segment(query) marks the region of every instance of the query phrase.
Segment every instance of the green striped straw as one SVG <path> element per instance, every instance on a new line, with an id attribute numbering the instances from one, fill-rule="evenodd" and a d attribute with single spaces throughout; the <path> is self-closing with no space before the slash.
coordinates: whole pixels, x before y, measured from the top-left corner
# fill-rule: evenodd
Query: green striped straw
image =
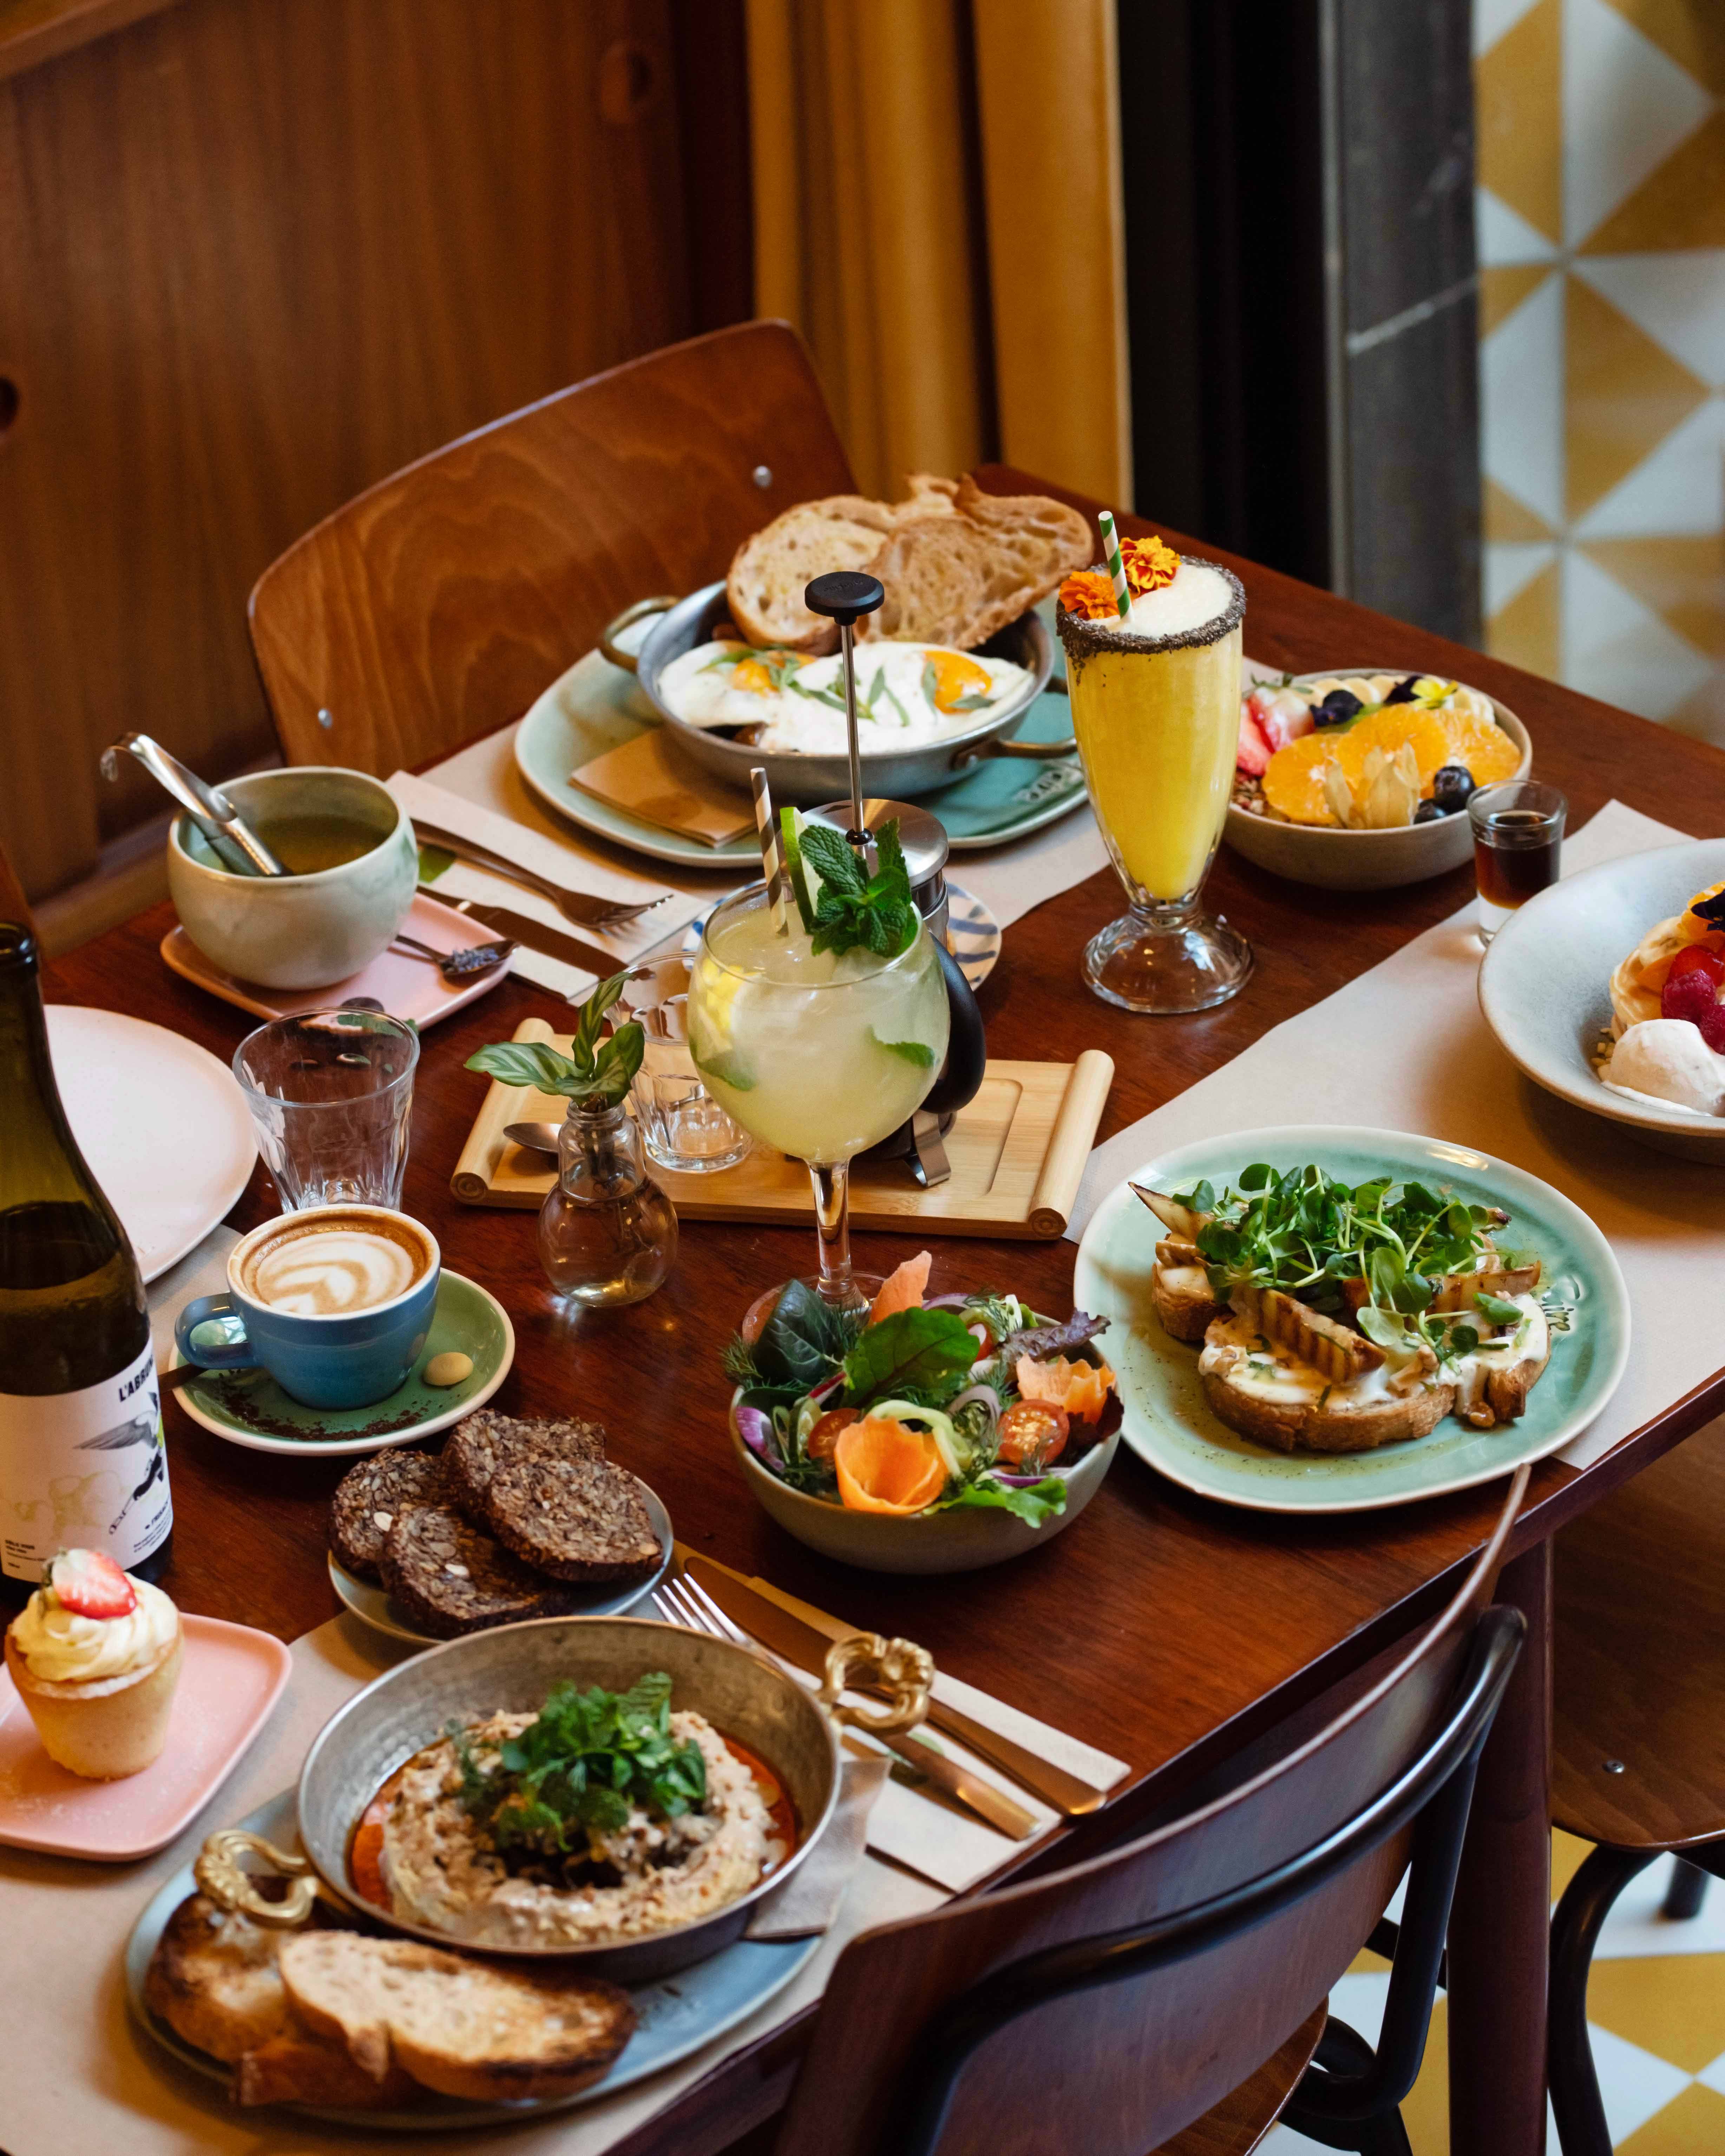
<path id="1" fill-rule="evenodd" d="M 1099 515 L 1099 522 L 1106 562 L 1113 582 L 1118 616 L 1122 619 L 1129 619 L 1132 601 L 1122 557 L 1113 516 L 1111 511 L 1103 509 Z"/>

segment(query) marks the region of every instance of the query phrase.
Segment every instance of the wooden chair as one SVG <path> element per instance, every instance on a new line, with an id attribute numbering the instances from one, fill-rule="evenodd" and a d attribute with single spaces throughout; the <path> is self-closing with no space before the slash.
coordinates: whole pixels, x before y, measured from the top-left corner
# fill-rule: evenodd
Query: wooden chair
<path id="1" fill-rule="evenodd" d="M 1413 1646 L 1384 1656 L 1349 1688 L 1347 1706 L 1307 1715 L 1272 1763 L 1172 1823 L 1082 1865 L 860 1936 L 836 1964 L 778 2143 L 778 2156 L 1040 2156 L 1058 2147 L 1093 2156 L 1237 2156 L 1253 2147 L 1278 2115 L 1332 2146 L 1389 2153 L 1408 2149 L 1396 2108 L 1418 2074 L 1476 1762 L 1522 1637 L 1519 1613 L 1486 1609 L 1501 1554 L 1527 1483 L 1518 1472 L 1492 1538 L 1448 1609 Z M 1412 1867 L 1378 2053 L 1337 2023 L 1324 2030 L 1325 1997 L 1368 1938 L 1409 1860 Z"/>
<path id="2" fill-rule="evenodd" d="M 654 593 L 680 593 L 723 575 L 740 541 L 787 507 L 813 496 L 854 490 L 854 480 L 805 349 L 788 325 L 763 321 L 721 331 L 630 362 L 493 423 L 380 482 L 309 531 L 263 573 L 248 605 L 253 649 L 284 755 L 290 762 L 337 762 L 381 774 L 444 754 L 520 716 L 542 690 L 596 641 L 605 624 L 631 603 Z"/>
<path id="3" fill-rule="evenodd" d="M 0 845 L 0 921 L 20 924 L 35 932 L 33 916 L 22 885 L 3 848 Z"/>
<path id="4" fill-rule="evenodd" d="M 1595 1845 L 1563 1895 L 1553 1922 L 1549 2035 L 1549 2084 L 1563 2156 L 1607 2156 L 1611 2146 L 1586 2029 L 1587 1978 L 1601 1927 L 1623 1888 L 1659 1856 L 1674 1851 L 1683 1858 L 1664 1907 L 1669 1917 L 1696 1915 L 1708 1874 L 1725 1878 L 1725 1424 L 1714 1424 L 1689 1439 L 1558 1536 L 1555 1545 L 1553 1820 Z"/>

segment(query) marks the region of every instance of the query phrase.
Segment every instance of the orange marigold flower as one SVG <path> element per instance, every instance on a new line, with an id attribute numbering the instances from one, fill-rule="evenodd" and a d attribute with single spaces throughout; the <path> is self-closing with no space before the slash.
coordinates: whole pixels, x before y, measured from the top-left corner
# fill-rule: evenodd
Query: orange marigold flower
<path id="1" fill-rule="evenodd" d="M 1171 583 L 1179 567 L 1179 556 L 1154 535 L 1147 539 L 1127 538 L 1122 540 L 1120 550 L 1129 588 L 1134 598 Z"/>
<path id="2" fill-rule="evenodd" d="M 1060 586 L 1059 602 L 1069 613 L 1091 619 L 1115 618 L 1117 612 L 1112 579 L 1106 572 L 1084 571 L 1070 574 Z"/>

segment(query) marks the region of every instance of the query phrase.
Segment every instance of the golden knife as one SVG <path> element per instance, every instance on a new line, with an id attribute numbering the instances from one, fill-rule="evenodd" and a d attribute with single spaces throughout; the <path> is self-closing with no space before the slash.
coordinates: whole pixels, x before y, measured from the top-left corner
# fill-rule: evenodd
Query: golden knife
<path id="1" fill-rule="evenodd" d="M 823 1634 L 756 1592 L 725 1569 L 691 1553 L 684 1553 L 683 1566 L 734 1623 L 780 1659 L 818 1676 L 824 1674 L 829 1640 Z M 968 1772 L 914 1733 L 872 1731 L 866 1732 L 934 1786 L 963 1805 L 1003 1834 L 1019 1841 L 1037 1832 L 1040 1824 L 1033 1815 L 992 1784 Z"/>
<path id="2" fill-rule="evenodd" d="M 1099 1810 L 1106 1802 L 1106 1794 L 935 1697 L 931 1699 L 927 1721 L 1006 1773 L 1065 1817 L 1081 1817 Z M 685 1564 L 692 1561 L 751 1590 L 832 1640 L 850 1636 L 856 1628 L 788 1595 L 758 1577 L 747 1578 L 712 1559 L 681 1552 Z"/>

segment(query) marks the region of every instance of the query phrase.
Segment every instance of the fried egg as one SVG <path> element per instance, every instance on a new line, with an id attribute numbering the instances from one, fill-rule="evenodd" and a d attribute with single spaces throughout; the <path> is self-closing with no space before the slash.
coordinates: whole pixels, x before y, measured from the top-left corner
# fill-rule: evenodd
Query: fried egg
<path id="1" fill-rule="evenodd" d="M 778 649 L 711 641 L 680 655 L 660 675 L 658 695 L 669 710 L 686 723 L 703 728 L 749 727 L 752 744 L 767 751 L 814 754 L 844 753 L 848 745 L 841 655 L 814 658 Z M 1009 660 L 922 644 L 881 640 L 859 646 L 855 658 L 860 749 L 865 757 L 970 732 L 1004 711 L 1022 707 L 1033 681 L 1029 670 Z"/>

